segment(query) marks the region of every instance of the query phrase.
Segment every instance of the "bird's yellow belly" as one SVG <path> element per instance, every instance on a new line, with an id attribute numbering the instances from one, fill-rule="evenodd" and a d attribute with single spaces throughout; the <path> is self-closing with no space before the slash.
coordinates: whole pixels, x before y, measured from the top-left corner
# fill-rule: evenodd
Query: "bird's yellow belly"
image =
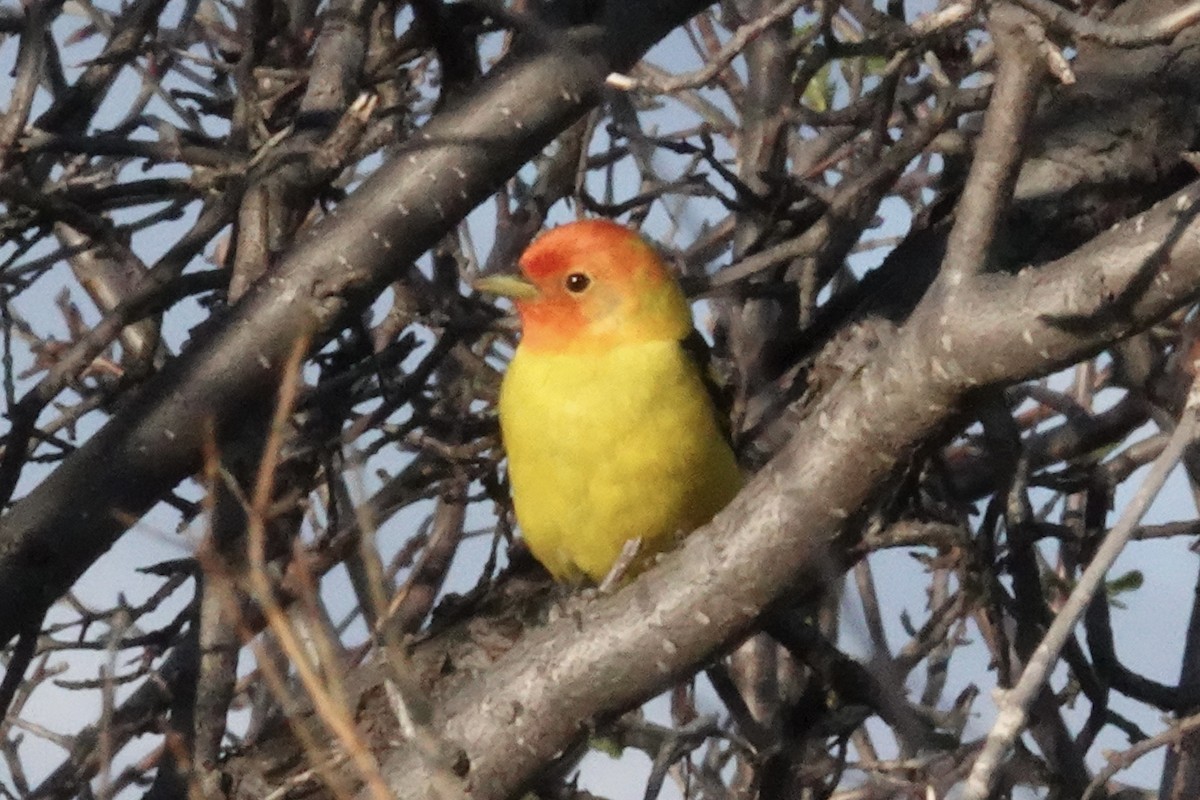
<path id="1" fill-rule="evenodd" d="M 669 547 L 677 535 L 704 524 L 737 493 L 741 480 L 735 459 L 718 426 L 697 369 L 676 342 L 653 342 L 622 346 L 586 357 L 518 351 L 503 382 L 500 404 L 503 437 L 508 454 L 515 509 L 522 533 L 533 554 L 559 580 L 585 575 L 597 582 L 608 573 L 628 539 L 641 538 L 641 552 L 647 556 Z"/>

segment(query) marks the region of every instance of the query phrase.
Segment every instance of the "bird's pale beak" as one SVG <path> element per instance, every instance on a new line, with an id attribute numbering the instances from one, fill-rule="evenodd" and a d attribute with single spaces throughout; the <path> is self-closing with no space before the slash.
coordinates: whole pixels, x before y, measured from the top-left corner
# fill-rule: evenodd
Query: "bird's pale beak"
<path id="1" fill-rule="evenodd" d="M 476 279 L 473 283 L 473 287 L 478 291 L 519 300 L 527 300 L 535 298 L 540 294 L 534 285 L 523 278 L 512 274 L 500 274 Z"/>

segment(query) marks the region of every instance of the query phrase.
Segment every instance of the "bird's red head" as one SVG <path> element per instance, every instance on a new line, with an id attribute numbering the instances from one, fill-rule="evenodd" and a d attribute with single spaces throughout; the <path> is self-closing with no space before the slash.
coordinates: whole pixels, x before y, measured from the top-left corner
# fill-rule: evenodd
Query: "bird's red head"
<path id="1" fill-rule="evenodd" d="M 692 326 L 689 304 L 657 251 L 636 232 L 612 221 L 598 219 L 575 222 L 555 228 L 536 239 L 518 261 L 531 290 L 513 297 L 522 321 L 523 346 L 539 350 L 573 352 L 605 349 L 621 343 L 684 338 Z"/>

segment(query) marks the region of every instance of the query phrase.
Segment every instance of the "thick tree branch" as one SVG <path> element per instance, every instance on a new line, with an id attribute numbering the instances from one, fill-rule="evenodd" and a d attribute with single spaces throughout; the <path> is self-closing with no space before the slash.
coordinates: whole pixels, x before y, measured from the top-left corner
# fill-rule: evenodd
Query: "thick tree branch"
<path id="1" fill-rule="evenodd" d="M 23 625 L 40 614 L 143 513 L 197 467 L 211 419 L 220 438 L 237 436 L 237 426 L 264 415 L 293 342 L 307 336 L 318 342 L 340 322 L 361 309 L 468 212 L 598 99 L 607 73 L 627 67 L 664 34 L 706 4 L 697 0 L 662 0 L 656 3 L 609 5 L 601 22 L 568 29 L 558 42 L 520 53 L 498 65 L 473 93 L 435 117 L 337 209 L 302 240 L 275 271 L 253 289 L 218 326 L 205 332 L 195 346 L 167 368 L 129 405 L 24 499 L 15 504 L 0 526 L 0 605 L 7 611 L 0 623 L 0 642 L 7 642 Z"/>
<path id="2" fill-rule="evenodd" d="M 901 0 L 811 6 L 778 0 L 730 0 L 700 14 L 655 51 L 665 68 L 623 62 L 696 0 L 654 3 L 254 0 L 229 14 L 207 3 L 136 0 L 120 15 L 84 2 L 84 27 L 31 24 L 24 13 L 0 10 L 0 26 L 40 41 L 11 42 L 19 98 L 0 122 L 12 202 L 0 221 L 0 369 L 9 418 L 0 467 L 0 591 L 22 631 L 0 691 L 16 689 L 0 727 L 1 784 L 15 795 L 66 796 L 92 782 L 106 796 L 149 786 L 145 800 L 172 800 L 193 785 L 238 800 L 300 795 L 349 798 L 368 779 L 374 794 L 569 794 L 569 775 L 599 736 L 653 758 L 647 795 L 671 778 L 685 795 L 955 794 L 980 752 L 963 727 L 994 686 L 1011 687 L 1100 541 L 1115 490 L 1162 451 L 1170 435 L 1141 433 L 1147 421 L 1174 428 L 1200 347 L 1193 197 L 1137 215 L 1196 180 L 1200 139 L 1200 33 L 1187 0 L 1127 0 L 1103 15 L 1104 37 L 1032 0 L 951 5 L 917 20 Z M 493 402 L 512 327 L 461 288 L 480 263 L 510 263 L 538 229 L 582 211 L 626 220 L 682 254 L 688 284 L 717 293 L 697 319 L 711 333 L 715 372 L 737 382 L 742 451 L 757 468 L 790 447 L 719 526 L 609 601 L 556 592 L 513 541 L 510 514 L 479 530 L 480 513 L 507 509 Z M 1041 688 L 1027 718 L 1031 746 L 997 762 L 999 792 L 1083 793 L 1111 735 L 1145 738 L 1136 716 L 1193 707 L 1187 679 L 1172 687 L 1147 680 L 1113 650 L 1131 617 L 1109 617 L 1109 598 L 1154 590 L 1150 550 L 1184 553 L 1193 519 L 1133 532 L 1163 541 L 1126 552 L 1143 564 L 1108 580 L 1089 608 L 1087 644 L 1069 637 L 1058 661 L 1072 676 L 1063 693 Z M 147 508 L 164 501 L 211 534 L 193 558 L 161 563 L 114 601 L 68 589 L 44 622 L 40 611 Z M 869 654 L 857 664 L 771 626 L 854 562 Z M 253 485 L 254 602 L 214 603 L 244 548 L 243 486 Z M 297 339 L 310 347 L 303 400 L 270 418 L 280 372 Z M 659 99 L 603 92 L 627 75 L 661 84 L 697 66 L 715 80 Z M 66 688 L 99 710 L 78 738 L 36 710 Z M 40 786 L 24 742 L 32 735 L 64 747 L 64 769 Z M 269 621 L 280 647 L 250 642 L 261 670 L 235 682 L 233 651 Z M 669 728 L 633 723 L 639 701 L 668 684 Z M 138 266 L 116 292 L 97 293 L 94 256 Z M 1188 798 L 1190 735 L 1159 783 Z M 98 679 L 55 678 L 63 659 L 104 659 Z M 483 576 L 465 598 L 443 597 L 442 577 L 471 577 L 479 557 Z M 127 324 L 162 313 L 164 345 L 141 342 Z M 227 737 L 234 699 L 254 705 L 246 736 Z M 115 548 L 90 568 L 124 584 Z M 1040 74 L 1053 59 L 1078 82 L 1057 86 Z M 705 671 L 727 713 L 706 716 Z M 1146 35 L 1164 36 L 1154 48 L 1104 45 Z M 887 252 L 885 266 L 861 276 L 858 259 Z M 369 500 L 354 487 L 399 472 Z M 1064 30 L 1079 35 L 1070 65 L 1060 59 Z M 199 461 L 225 479 L 186 477 Z M 291 665 L 306 678 L 301 692 L 285 685 Z M 1127 719 L 1114 692 L 1142 707 Z M 59 0 L 31 4 L 54 20 Z M 1065 709 L 1084 698 L 1087 720 Z M 171 691 L 141 691 L 165 676 Z"/>
<path id="3" fill-rule="evenodd" d="M 1144 47 L 1172 39 L 1183 30 L 1195 24 L 1200 18 L 1200 3 L 1192 2 L 1183 5 L 1152 20 L 1136 24 L 1116 24 L 1079 15 L 1049 0 L 1012 0 L 1018 5 L 1037 15 L 1056 28 L 1080 39 L 1093 39 L 1117 47 Z"/>
<path id="4" fill-rule="evenodd" d="M 845 521 L 865 505 L 904 456 L 950 419 L 962 402 L 978 387 L 1027 379 L 1097 351 L 1151 323 L 1200 295 L 1200 222 L 1196 222 L 1200 185 L 1194 185 L 1057 262 L 1012 276 L 990 276 L 945 304 L 934 291 L 899 332 L 884 324 L 863 337 L 874 342 L 858 370 L 847 364 L 846 376 L 796 427 L 790 443 L 711 524 L 692 535 L 657 567 L 614 595 L 577 603 L 555 622 L 531 631 L 489 670 L 448 681 L 438 690 L 439 729 L 467 753 L 474 797 L 507 797 L 520 789 L 539 767 L 564 750 L 592 718 L 636 706 L 750 632 L 760 614 L 785 593 L 820 582 L 840 570 L 847 543 L 839 540 Z M 400 798 L 420 798 L 431 774 L 416 752 L 401 747 L 385 765 L 386 776 Z"/>

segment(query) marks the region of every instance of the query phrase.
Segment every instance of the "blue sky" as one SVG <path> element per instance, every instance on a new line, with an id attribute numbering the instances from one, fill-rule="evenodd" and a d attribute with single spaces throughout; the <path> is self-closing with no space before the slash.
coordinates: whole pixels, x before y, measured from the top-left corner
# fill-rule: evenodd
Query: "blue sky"
<path id="1" fill-rule="evenodd" d="M 1197 572 L 1197 560 L 1185 540 L 1133 543 L 1117 563 L 1116 574 L 1136 568 L 1145 574 L 1146 586 L 1121 598 L 1125 608 L 1113 608 L 1118 653 L 1128 666 L 1162 682 L 1175 683 Z M 158 589 L 159 579 L 139 574 L 134 568 L 191 554 L 205 531 L 200 523 L 180 532 L 177 513 L 159 508 L 149 514 L 82 578 L 75 595 L 94 609 L 112 605 L 121 594 L 136 604 Z M 905 552 L 878 553 L 871 558 L 891 645 L 898 648 L 907 638 L 901 619 L 906 613 L 918 627 L 927 614 L 923 568 Z M 47 685 L 38 690 L 21 715 L 26 719 L 67 735 L 97 717 L 100 699 L 95 693 L 57 690 Z M 586 759 L 580 784 L 610 798 L 639 797 L 650 761 L 633 752 L 617 762 L 597 753 Z M 65 338 L 67 331 L 52 301 L 62 287 L 75 285 L 68 269 L 59 264 L 12 304 L 39 334 Z M 975 631 L 967 633 L 978 644 L 961 648 L 953 661 L 947 702 L 970 681 L 984 689 L 967 735 L 983 735 L 990 721 L 994 702 L 987 692 L 995 681 Z M 725 212 L 716 202 L 688 200 L 674 220 L 660 207 L 650 216 L 645 230 L 670 245 L 683 247 L 695 238 L 704 224 L 717 221 Z M 455 592 L 470 588 L 478 578 L 490 544 L 490 535 L 468 539 L 457 558 L 447 588 Z M 1149 522 L 1194 518 L 1195 510 L 1184 477 L 1177 471 L 1149 514 Z M 863 658 L 870 655 L 860 604 L 850 581 L 843 598 L 842 648 Z M 382 525 L 377 535 L 385 560 L 410 536 L 430 506 L 423 503 Z M 62 750 L 39 736 L 27 734 L 20 751 L 33 780 L 60 762 Z M 154 262 L 191 217 L 135 235 L 132 246 L 147 263 Z M 684 37 L 676 32 L 650 54 L 653 61 L 672 70 L 692 69 L 699 63 Z M 95 121 L 98 128 L 110 127 L 127 112 L 120 102 L 135 98 L 139 82 L 128 69 Z M 168 346 L 177 353 L 204 312 L 186 304 L 172 311 L 163 333 Z M 696 121 L 679 103 L 668 98 L 657 111 L 643 115 L 643 124 L 666 132 L 690 127 Z M 84 652 L 62 654 L 52 659 L 71 679 L 95 679 L 104 656 Z M 322 589 L 334 619 L 351 610 L 353 601 L 342 569 L 327 577 Z M 494 218 L 490 203 L 470 215 L 471 237 L 481 263 L 490 251 Z M 870 236 L 887 237 L 902 234 L 910 223 L 906 206 L 891 200 L 882 208 L 882 226 Z M 374 470 L 397 471 L 403 464 L 394 453 L 384 453 L 367 464 L 358 476 L 364 496 L 378 485 Z M 1152 733 L 1162 728 L 1158 715 L 1113 695 L 1113 706 Z M 15 38 L 0 43 L 0 104 L 6 103 L 16 51 Z M 1154 786 L 1161 761 L 1160 752 L 1144 759 L 1120 779 Z M 69 75 L 97 52 L 94 36 L 67 49 Z M 54 31 L 59 39 L 84 24 L 77 5 L 69 2 Z M 637 177 L 626 165 L 616 175 L 617 198 L 637 191 Z M 859 272 L 877 265 L 885 251 L 877 250 L 855 256 L 853 264 Z M 486 509 L 477 509 L 470 518 L 469 528 L 484 531 L 493 523 Z M 71 294 L 91 323 L 99 316 L 76 287 Z M 184 590 L 160 611 L 160 620 L 177 611 L 188 599 Z M 102 421 L 97 414 L 82 419 L 78 435 L 88 436 Z M 666 722 L 665 704 L 659 700 L 647 706 L 647 717 Z M 554 223 L 572 218 L 576 211 L 561 202 L 550 216 Z M 1101 739 L 1104 747 L 1123 749 L 1127 743 L 1109 729 Z M 160 100 L 152 100 L 147 110 L 170 120 L 175 114 Z M 701 711 L 721 712 L 711 694 L 700 691 Z M 31 466 L 20 488 L 24 492 L 45 473 Z M 654 163 L 667 175 L 679 163 L 660 155 Z M 121 764 L 146 752 L 149 740 L 122 755 Z M 158 167 L 141 176 L 179 174 L 177 167 Z M 1118 506 L 1138 482 L 1137 476 L 1118 493 Z M 918 669 L 909 681 L 914 693 L 919 691 L 923 673 Z M 1071 713 L 1077 723 L 1087 714 L 1083 701 Z M 1061 388 L 1069 383 L 1069 376 L 1055 376 L 1049 384 Z M 925 2 L 909 5 L 910 18 L 928 7 Z M 599 175 L 589 180 L 595 194 L 603 194 Z M 29 358 L 28 350 L 17 344 L 18 363 Z M 182 2 L 171 3 L 167 18 L 179 14 Z M 19 392 L 31 386 L 35 377 L 19 382 Z M 8 257 L 10 245 L 0 244 L 0 257 Z M 376 305 L 380 314 L 387 308 L 386 296 Z M 51 619 L 67 619 L 72 615 L 58 611 Z M 43 97 L 35 107 L 35 115 L 46 105 Z M 362 637 L 360 624 L 348 635 Z M 198 497 L 194 485 L 182 493 Z M 99 7 L 116 10 L 110 0 Z M 1135 438 L 1153 433 L 1143 429 Z M 131 690 L 122 686 L 119 697 Z"/>

